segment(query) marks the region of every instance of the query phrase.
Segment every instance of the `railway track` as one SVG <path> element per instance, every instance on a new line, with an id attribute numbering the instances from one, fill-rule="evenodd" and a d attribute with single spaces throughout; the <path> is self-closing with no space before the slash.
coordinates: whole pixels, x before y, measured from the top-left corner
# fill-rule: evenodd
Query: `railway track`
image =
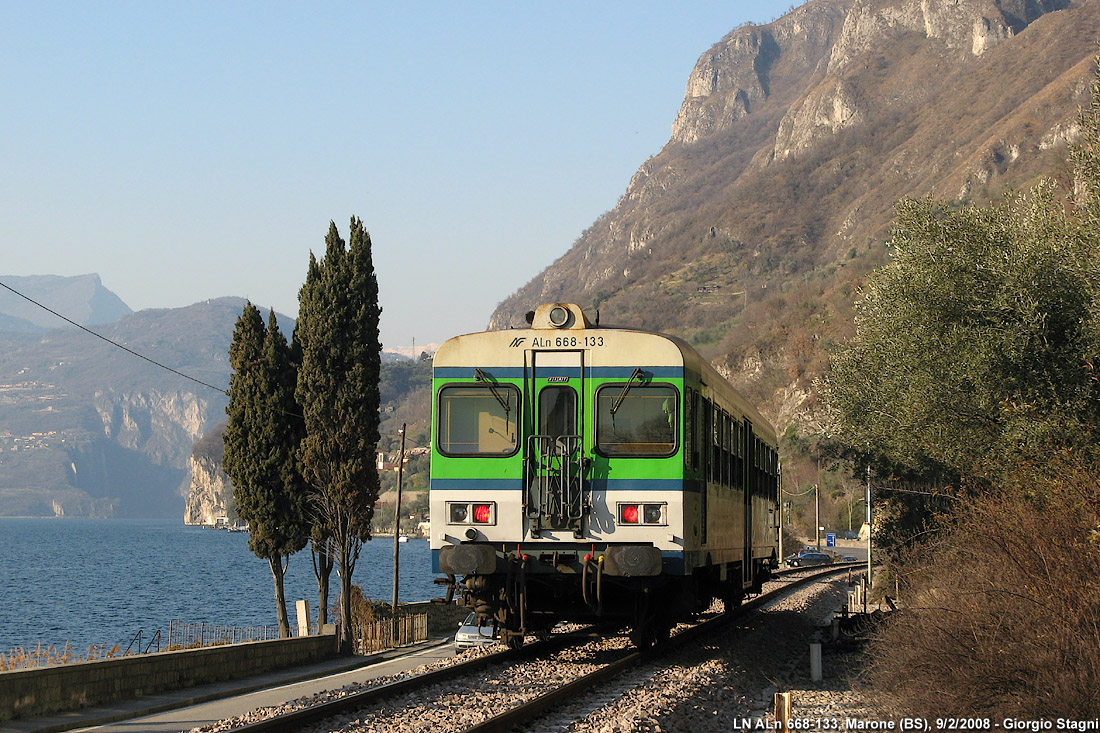
<path id="1" fill-rule="evenodd" d="M 853 566 L 843 565 L 808 572 L 804 569 L 778 573 L 778 578 L 798 577 L 745 603 L 733 613 L 722 613 L 692 625 L 682 626 L 671 642 L 642 652 L 627 647 L 625 639 L 619 638 L 619 647 L 586 652 L 583 648 L 595 635 L 592 629 L 568 634 L 558 634 L 515 650 L 506 650 L 481 656 L 422 674 L 346 695 L 340 698 L 230 729 L 241 733 L 300 730 L 333 730 L 355 720 L 357 712 L 389 703 L 400 697 L 417 697 L 409 704 L 435 710 L 455 706 L 452 729 L 470 732 L 507 731 L 528 723 L 615 677 L 669 651 L 708 637 L 721 627 L 770 602 L 824 577 L 851 570 Z M 497 712 L 501 705 L 493 705 L 489 717 L 467 725 L 462 719 L 480 715 L 469 708 L 486 688 L 498 688 L 507 696 L 506 688 L 512 680 L 522 680 L 518 685 L 530 687 L 530 676 L 540 677 L 537 687 L 549 688 L 537 695 L 514 696 L 521 701 Z M 561 680 L 544 669 L 582 670 L 571 676 L 563 671 Z M 467 689 L 457 689 L 460 680 Z"/>

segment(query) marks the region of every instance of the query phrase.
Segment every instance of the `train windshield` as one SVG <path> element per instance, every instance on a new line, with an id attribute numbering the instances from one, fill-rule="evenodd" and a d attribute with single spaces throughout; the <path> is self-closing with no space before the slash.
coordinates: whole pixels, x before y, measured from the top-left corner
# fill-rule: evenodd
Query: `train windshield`
<path id="1" fill-rule="evenodd" d="M 519 393 L 514 385 L 498 384 L 480 385 L 453 385 L 440 388 L 438 400 L 436 444 L 440 454 L 451 456 L 505 456 L 514 454 L 518 448 L 517 436 Z"/>
<path id="2" fill-rule="evenodd" d="M 669 385 L 631 386 L 629 390 L 624 390 L 625 384 L 601 386 L 596 395 L 597 408 L 596 421 L 596 448 L 602 455 L 611 456 L 659 457 L 671 455 L 676 451 L 677 419 L 677 390 Z"/>

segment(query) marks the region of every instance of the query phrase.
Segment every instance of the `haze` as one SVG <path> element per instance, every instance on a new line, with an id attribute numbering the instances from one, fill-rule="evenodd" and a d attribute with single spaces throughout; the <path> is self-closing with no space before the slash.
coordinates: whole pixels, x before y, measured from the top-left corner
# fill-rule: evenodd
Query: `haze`
<path id="1" fill-rule="evenodd" d="M 564 253 L 579 234 L 617 201 L 637 167 L 665 144 L 691 69 L 700 54 L 742 22 L 768 23 L 792 8 L 788 3 L 736 2 L 472 3 L 3 3 L 5 22 L 0 30 L 0 87 L 4 100 L 0 274 L 98 274 L 133 309 L 183 306 L 208 298 L 234 294 L 294 316 L 310 250 L 320 254 L 330 219 L 346 234 L 349 216 L 358 215 L 370 230 L 383 307 L 382 337 L 385 347 L 421 345 L 484 328 L 495 305 Z"/>

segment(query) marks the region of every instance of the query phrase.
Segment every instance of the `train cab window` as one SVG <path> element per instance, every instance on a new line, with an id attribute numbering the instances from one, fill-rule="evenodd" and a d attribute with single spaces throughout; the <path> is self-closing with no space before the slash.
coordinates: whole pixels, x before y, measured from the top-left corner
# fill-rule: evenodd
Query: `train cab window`
<path id="1" fill-rule="evenodd" d="M 576 419 L 577 415 L 577 394 L 571 387 L 561 386 L 544 388 L 539 394 L 538 409 L 539 434 L 555 438 L 563 436 L 577 435 Z"/>
<path id="2" fill-rule="evenodd" d="M 437 446 L 440 453 L 449 456 L 506 456 L 514 454 L 518 450 L 519 392 L 512 384 L 479 384 L 475 385 L 453 385 L 442 387 L 439 392 L 437 418 Z"/>
<path id="3" fill-rule="evenodd" d="M 627 384 L 609 384 L 596 391 L 596 451 L 605 456 L 662 457 L 674 454 L 677 448 L 677 390 L 669 385 L 635 385 L 626 390 Z"/>

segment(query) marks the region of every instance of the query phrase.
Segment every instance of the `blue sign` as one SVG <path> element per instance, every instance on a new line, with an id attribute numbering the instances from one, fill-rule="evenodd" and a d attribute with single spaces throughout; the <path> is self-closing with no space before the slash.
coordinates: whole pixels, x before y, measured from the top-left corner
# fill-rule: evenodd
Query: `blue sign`
<path id="1" fill-rule="evenodd" d="M 836 547 L 836 533 L 828 533 L 826 536 L 826 547 Z"/>

